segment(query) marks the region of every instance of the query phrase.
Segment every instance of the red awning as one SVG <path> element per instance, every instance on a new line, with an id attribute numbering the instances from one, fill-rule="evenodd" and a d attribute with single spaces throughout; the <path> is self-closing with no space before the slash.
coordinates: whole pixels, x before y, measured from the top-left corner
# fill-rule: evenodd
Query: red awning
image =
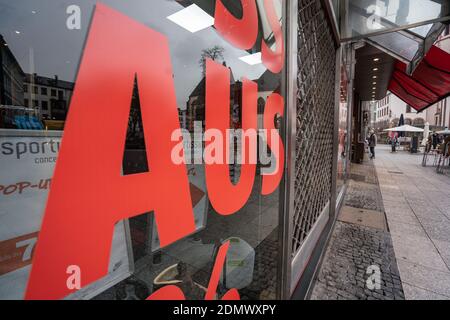
<path id="1" fill-rule="evenodd" d="M 422 111 L 439 101 L 450 95 L 450 54 L 435 46 L 433 46 L 415 70 L 412 76 L 405 74 L 406 64 L 400 62 L 396 62 L 394 71 L 388 89 L 405 102 L 418 111 Z"/>

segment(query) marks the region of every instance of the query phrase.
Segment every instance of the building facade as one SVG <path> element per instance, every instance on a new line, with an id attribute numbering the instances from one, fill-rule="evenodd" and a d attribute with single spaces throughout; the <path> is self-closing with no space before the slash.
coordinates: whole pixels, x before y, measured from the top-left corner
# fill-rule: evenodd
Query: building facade
<path id="1" fill-rule="evenodd" d="M 405 124 L 421 127 L 423 128 L 427 120 L 428 122 L 428 114 L 430 113 L 430 109 L 425 110 L 424 112 L 418 113 L 410 106 L 392 93 L 388 93 L 386 97 L 379 101 L 375 102 L 376 114 L 375 122 L 377 130 L 382 130 L 393 127 L 397 126 L 399 122 L 401 115 L 403 115 Z"/>
<path id="2" fill-rule="evenodd" d="M 23 84 L 24 73 L 20 65 L 11 51 L 8 44 L 0 34 L 0 104 L 14 106 L 23 106 L 24 102 L 24 97 Z"/>
<path id="3" fill-rule="evenodd" d="M 53 78 L 44 77 L 36 74 L 25 74 L 23 83 L 24 99 L 24 106 L 27 108 L 32 108 L 38 110 L 43 119 L 60 120 L 65 120 L 66 118 L 70 101 L 74 88 L 74 84 L 70 82 L 61 80 L 56 76 Z"/>

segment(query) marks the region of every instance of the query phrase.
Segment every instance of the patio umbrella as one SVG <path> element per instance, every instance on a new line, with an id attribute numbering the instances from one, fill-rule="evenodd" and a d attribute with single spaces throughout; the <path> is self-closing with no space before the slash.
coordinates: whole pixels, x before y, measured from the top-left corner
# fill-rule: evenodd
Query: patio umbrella
<path id="1" fill-rule="evenodd" d="M 402 126 L 401 126 L 384 130 L 384 131 L 391 132 L 397 132 L 401 133 L 408 132 L 424 132 L 424 129 L 423 129 L 416 127 L 408 125 L 404 125 Z"/>
<path id="2" fill-rule="evenodd" d="M 405 124 L 404 120 L 404 116 L 405 115 L 401 114 L 397 128 L 398 127 L 400 127 L 404 125 Z M 403 131 L 402 133 L 401 131 L 399 134 L 399 137 L 403 137 L 404 135 Z"/>
<path id="3" fill-rule="evenodd" d="M 450 129 L 446 128 L 448 129 L 446 129 L 442 131 L 438 131 L 437 134 L 444 135 L 450 135 Z"/>
<path id="4" fill-rule="evenodd" d="M 424 146 L 426 146 L 427 142 L 430 132 L 429 128 L 430 126 L 429 122 L 426 122 L 425 125 L 424 129 L 424 133 L 422 143 L 421 145 Z"/>

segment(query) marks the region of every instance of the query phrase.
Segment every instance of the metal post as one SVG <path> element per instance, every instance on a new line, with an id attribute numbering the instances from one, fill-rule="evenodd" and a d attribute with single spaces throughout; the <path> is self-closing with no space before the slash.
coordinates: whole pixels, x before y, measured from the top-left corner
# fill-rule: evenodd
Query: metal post
<path id="1" fill-rule="evenodd" d="M 282 87 L 285 94 L 285 124 L 283 132 L 285 144 L 285 174 L 281 185 L 280 196 L 279 240 L 279 250 L 281 257 L 278 270 L 278 283 L 280 295 L 282 299 L 290 299 L 290 293 L 291 266 L 292 244 L 292 225 L 294 210 L 295 162 L 296 126 L 296 108 L 297 86 L 297 41 L 298 25 L 297 21 L 298 5 L 297 0 L 283 2 L 283 14 L 285 21 L 286 65 L 282 77 Z"/>
<path id="2" fill-rule="evenodd" d="M 339 136 L 339 122 L 340 96 L 341 74 L 342 52 L 342 47 L 339 47 L 336 51 L 336 63 L 335 86 L 335 96 L 334 119 L 334 125 L 333 148 L 333 157 L 331 183 L 330 215 L 330 219 L 332 220 L 337 216 L 336 207 L 336 202 L 337 196 L 336 192 L 337 186 L 337 164 L 338 160 Z"/>

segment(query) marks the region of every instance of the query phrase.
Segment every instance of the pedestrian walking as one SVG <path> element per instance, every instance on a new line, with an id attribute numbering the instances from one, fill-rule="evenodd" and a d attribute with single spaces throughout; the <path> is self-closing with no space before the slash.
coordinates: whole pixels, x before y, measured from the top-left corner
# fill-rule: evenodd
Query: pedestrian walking
<path id="1" fill-rule="evenodd" d="M 375 148 L 377 144 L 377 138 L 373 129 L 370 132 L 369 142 L 370 154 L 370 159 L 374 159 L 375 157 Z"/>
<path id="2" fill-rule="evenodd" d="M 398 144 L 398 139 L 396 135 L 391 141 L 391 152 L 396 152 L 396 148 Z"/>
<path id="3" fill-rule="evenodd" d="M 437 133 L 435 132 L 434 131 L 431 137 L 432 137 L 432 143 L 433 149 L 437 149 L 436 148 L 439 143 L 439 137 Z"/>

